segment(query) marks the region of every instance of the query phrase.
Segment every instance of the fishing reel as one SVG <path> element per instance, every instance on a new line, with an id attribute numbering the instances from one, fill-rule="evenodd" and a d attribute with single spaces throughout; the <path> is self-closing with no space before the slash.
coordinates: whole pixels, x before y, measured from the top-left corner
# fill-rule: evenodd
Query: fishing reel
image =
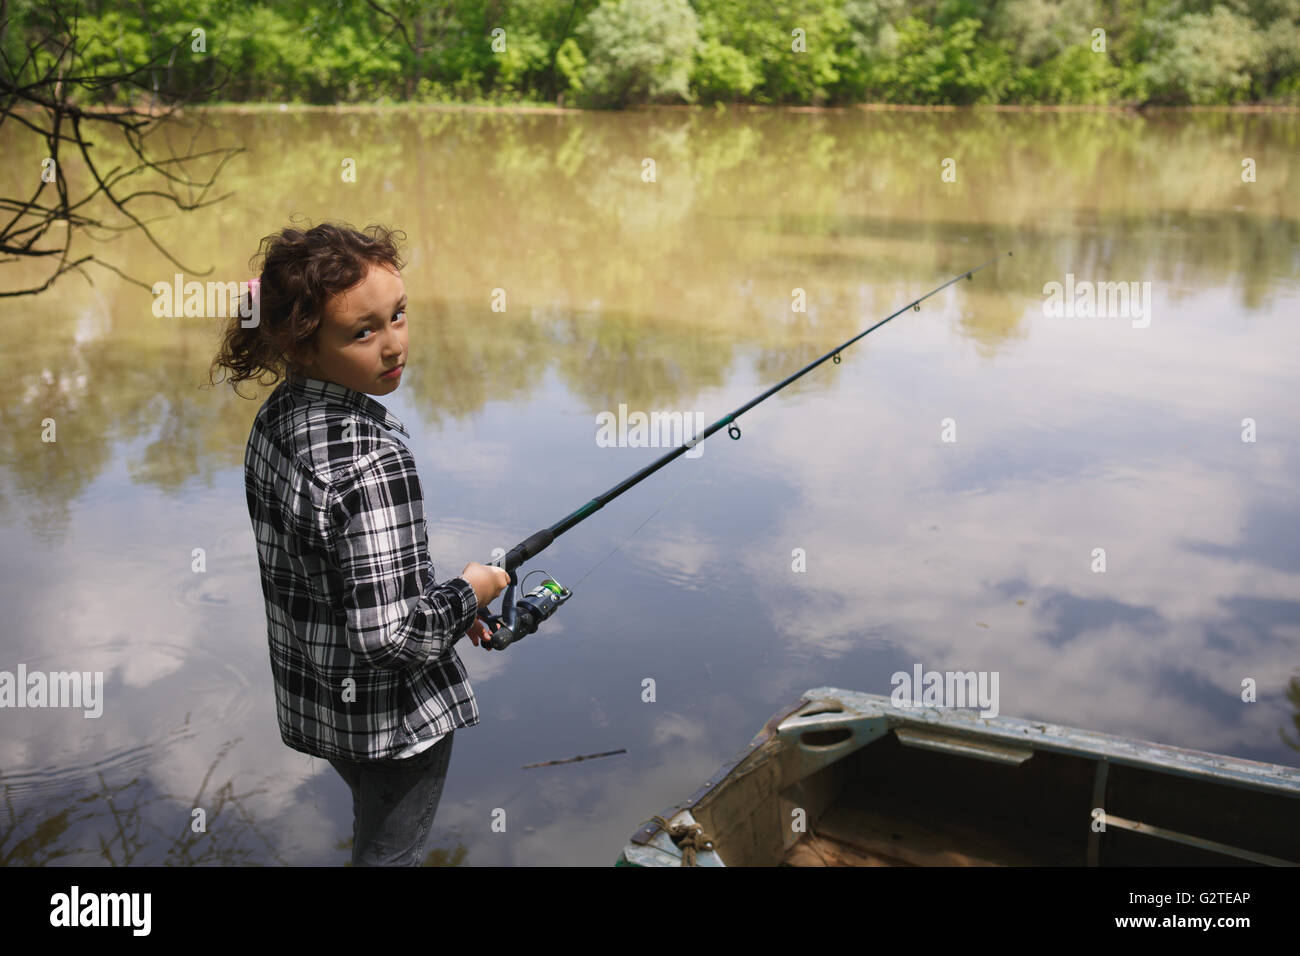
<path id="1" fill-rule="evenodd" d="M 553 615 L 555 611 L 571 597 L 573 592 L 561 585 L 552 577 L 546 577 L 542 584 L 515 601 L 516 573 L 512 568 L 509 572 L 509 583 L 504 592 L 502 603 L 503 614 L 498 615 L 483 607 L 479 608 L 477 617 L 485 621 L 491 634 L 491 647 L 495 650 L 503 650 L 511 644 L 536 631 L 539 625 Z M 532 575 L 545 572 L 536 569 L 527 573 L 519 584 L 521 588 Z"/>

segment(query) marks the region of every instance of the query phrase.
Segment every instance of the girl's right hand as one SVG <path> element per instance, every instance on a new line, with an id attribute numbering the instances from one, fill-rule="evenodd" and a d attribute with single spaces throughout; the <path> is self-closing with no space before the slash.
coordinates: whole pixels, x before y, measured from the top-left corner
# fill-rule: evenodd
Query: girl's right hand
<path id="1" fill-rule="evenodd" d="M 460 576 L 470 584 L 475 593 L 480 608 L 486 608 L 509 584 L 509 574 L 502 568 L 470 561 L 466 566 Z"/>

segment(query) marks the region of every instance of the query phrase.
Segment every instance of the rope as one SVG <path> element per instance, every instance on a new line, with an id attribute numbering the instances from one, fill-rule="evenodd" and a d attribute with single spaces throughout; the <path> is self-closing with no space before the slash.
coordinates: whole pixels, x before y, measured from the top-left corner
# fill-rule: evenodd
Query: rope
<path id="1" fill-rule="evenodd" d="M 699 823 L 672 825 L 661 816 L 655 815 L 650 819 L 667 833 L 673 842 L 682 852 L 682 867 L 696 866 L 696 852 L 715 849 L 712 838 L 707 835 Z"/>

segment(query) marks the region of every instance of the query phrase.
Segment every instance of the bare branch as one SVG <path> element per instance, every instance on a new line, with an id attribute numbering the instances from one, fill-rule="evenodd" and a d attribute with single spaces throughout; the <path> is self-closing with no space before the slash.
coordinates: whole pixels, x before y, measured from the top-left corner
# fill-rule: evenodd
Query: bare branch
<path id="1" fill-rule="evenodd" d="M 101 243 L 99 235 L 138 231 L 174 266 L 199 276 L 212 272 L 189 268 L 163 246 L 149 227 L 163 217 L 136 212 L 142 202 L 162 203 L 176 211 L 189 212 L 220 202 L 230 195 L 209 196 L 225 166 L 243 147 L 197 150 L 198 130 L 191 131 L 189 150 L 179 154 L 169 141 L 162 151 L 152 148 L 147 138 L 156 131 L 173 129 L 184 103 L 208 96 L 228 83 L 231 73 L 214 57 L 209 83 L 179 97 L 171 87 L 172 70 L 184 41 L 179 41 L 140 65 L 110 72 L 86 68 L 85 54 L 94 39 L 81 36 L 81 9 L 77 0 L 56 0 L 40 11 L 49 18 L 42 24 L 17 24 L 7 18 L 0 28 L 22 34 L 26 53 L 19 57 L 0 51 L 0 126 L 11 119 L 23 135 L 38 137 L 53 175 L 42 179 L 27 197 L 0 197 L 0 263 L 58 260 L 53 272 L 44 281 L 19 290 L 0 290 L 0 298 L 44 292 L 65 272 L 78 271 L 91 282 L 85 266 L 94 263 L 143 288 L 151 288 L 94 253 L 73 255 L 70 249 L 78 236 Z M 127 163 L 105 162 L 107 144 L 97 146 L 91 131 L 117 132 L 130 157 Z M 84 169 L 77 170 L 85 185 L 70 184 L 61 150 L 71 146 Z M 122 105 L 103 101 L 125 87 L 139 97 Z M 194 172 L 196 164 L 214 164 L 209 176 Z M 127 192 L 124 183 L 138 176 L 141 188 Z M 166 71 L 167 84 L 159 83 L 159 71 Z M 62 237 L 51 230 L 62 224 Z"/>

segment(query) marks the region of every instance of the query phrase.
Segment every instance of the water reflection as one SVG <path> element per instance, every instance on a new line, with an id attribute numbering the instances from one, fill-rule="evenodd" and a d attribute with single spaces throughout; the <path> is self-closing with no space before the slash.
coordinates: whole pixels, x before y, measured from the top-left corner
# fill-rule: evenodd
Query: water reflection
<path id="1" fill-rule="evenodd" d="M 610 863 L 637 823 L 686 796 L 804 688 L 833 684 L 883 694 L 898 668 L 999 670 L 1003 713 L 1294 765 L 1300 724 L 1300 550 L 1295 532 L 1300 420 L 1294 401 L 1300 296 L 1300 131 L 1288 118 L 1258 114 L 754 112 L 526 116 L 378 110 L 371 114 L 217 114 L 211 134 L 250 146 L 227 170 L 231 200 L 158 230 L 163 240 L 222 279 L 245 279 L 257 240 L 297 213 L 407 229 L 411 370 L 388 404 L 409 427 L 430 508 L 430 546 L 440 579 L 556 520 L 653 459 L 658 449 L 597 447 L 595 413 L 619 408 L 701 411 L 710 422 L 949 276 L 1010 248 L 1016 255 L 929 300 L 745 416 L 740 442 L 715 434 L 697 460 L 680 459 L 558 541 L 537 563 L 577 589 L 565 611 L 505 655 L 464 651 L 484 719 L 454 754 L 429 865 Z M 98 722 L 53 712 L 6 713 L 0 854 L 10 862 L 342 863 L 350 853 L 351 799 L 328 765 L 285 748 L 276 733 L 261 597 L 242 489 L 243 446 L 259 403 L 201 387 L 217 342 L 216 320 L 154 318 L 148 292 L 111 278 L 2 306 L 13 330 L 40 330 L 0 354 L 0 444 L 4 633 L 1 664 L 104 671 L 107 708 Z M 1153 324 L 1045 318 L 1042 287 L 1065 276 L 1153 283 Z M 169 264 L 129 234 L 119 240 L 122 264 L 147 281 L 171 279 Z M 625 759 L 521 771 L 539 759 L 624 748 Z M 198 798 L 210 802 L 207 838 L 190 835 L 190 811 Z M 6 142 L 2 178 L 32 158 Z M 357 159 L 358 183 L 340 181 L 342 158 Z M 1243 156 L 1257 160 L 1258 182 L 1240 181 Z M 956 159 L 957 182 L 939 181 L 943 158 Z M 1244 418 L 1258 421 L 1259 441 L 1241 442 Z M 1107 572 L 1089 570 L 1095 547 L 1107 549 Z M 492 809 L 508 811 L 507 832 L 491 830 Z M 1245 678 L 1258 682 L 1257 703 L 1240 699 Z M 490 311 L 496 288 L 507 291 L 507 312 Z"/>
<path id="2" fill-rule="evenodd" d="M 214 775 L 231 748 L 239 742 L 237 738 L 223 744 L 191 798 L 160 792 L 148 776 L 135 776 L 114 784 L 104 770 L 95 771 L 96 787 L 61 788 L 38 803 L 24 802 L 4 774 L 0 773 L 5 815 L 0 831 L 0 865 L 44 866 L 49 865 L 169 866 L 285 864 L 273 836 L 265 833 L 249 811 L 248 802 L 265 791 L 259 788 L 238 793 L 233 778 L 216 785 Z M 201 811 L 201 816 L 193 816 L 194 807 Z"/>

